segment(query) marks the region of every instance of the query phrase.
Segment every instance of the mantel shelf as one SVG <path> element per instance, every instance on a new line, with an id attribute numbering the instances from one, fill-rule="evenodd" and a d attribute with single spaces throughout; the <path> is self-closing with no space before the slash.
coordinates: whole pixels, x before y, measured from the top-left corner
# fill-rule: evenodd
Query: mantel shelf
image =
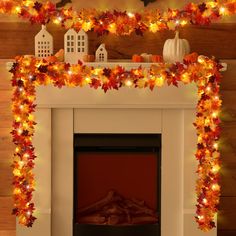
<path id="1" fill-rule="evenodd" d="M 107 62 L 88 62 L 84 63 L 85 65 L 93 67 L 111 67 L 120 66 L 126 68 L 127 70 L 137 68 L 141 66 L 143 68 L 148 68 L 152 65 L 158 65 L 159 63 L 146 62 L 142 62 L 138 63 L 137 62 L 133 62 L 130 60 L 111 60 Z M 0 63 L 5 61 L 7 70 L 11 70 L 10 69 L 15 60 L 11 59 L 0 59 Z M 222 72 L 227 71 L 227 63 L 226 63 L 222 61 L 221 64 L 223 68 L 220 71 Z"/>

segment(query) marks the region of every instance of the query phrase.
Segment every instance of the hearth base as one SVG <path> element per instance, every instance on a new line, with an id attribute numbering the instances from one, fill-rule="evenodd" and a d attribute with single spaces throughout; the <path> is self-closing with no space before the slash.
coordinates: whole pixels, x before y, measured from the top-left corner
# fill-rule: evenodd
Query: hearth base
<path id="1" fill-rule="evenodd" d="M 138 225 L 119 226 L 101 225 L 78 224 L 77 224 L 74 224 L 73 236 L 160 236 L 160 228 L 159 224 Z"/>

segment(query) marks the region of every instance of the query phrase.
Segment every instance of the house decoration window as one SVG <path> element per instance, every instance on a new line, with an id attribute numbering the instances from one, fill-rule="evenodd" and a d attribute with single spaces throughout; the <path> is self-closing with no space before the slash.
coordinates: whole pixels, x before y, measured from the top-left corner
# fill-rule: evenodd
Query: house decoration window
<path id="1" fill-rule="evenodd" d="M 52 55 L 53 53 L 53 39 L 51 34 L 46 30 L 46 26 L 43 25 L 41 30 L 40 31 L 35 37 L 35 56 L 39 58 L 45 58 Z"/>

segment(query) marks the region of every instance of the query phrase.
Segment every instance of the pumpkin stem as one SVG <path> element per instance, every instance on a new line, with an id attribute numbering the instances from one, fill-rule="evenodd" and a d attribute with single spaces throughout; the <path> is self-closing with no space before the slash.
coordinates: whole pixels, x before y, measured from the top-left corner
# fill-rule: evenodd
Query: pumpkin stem
<path id="1" fill-rule="evenodd" d="M 176 31 L 175 38 L 175 39 L 179 39 L 179 31 Z"/>

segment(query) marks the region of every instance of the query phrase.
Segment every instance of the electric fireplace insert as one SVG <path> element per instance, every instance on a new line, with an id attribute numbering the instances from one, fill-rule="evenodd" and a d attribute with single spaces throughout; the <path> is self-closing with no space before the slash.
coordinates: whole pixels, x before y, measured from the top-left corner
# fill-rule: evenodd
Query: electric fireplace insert
<path id="1" fill-rule="evenodd" d="M 74 201 L 73 236 L 160 236 L 161 206 L 161 134 L 74 134 Z"/>

